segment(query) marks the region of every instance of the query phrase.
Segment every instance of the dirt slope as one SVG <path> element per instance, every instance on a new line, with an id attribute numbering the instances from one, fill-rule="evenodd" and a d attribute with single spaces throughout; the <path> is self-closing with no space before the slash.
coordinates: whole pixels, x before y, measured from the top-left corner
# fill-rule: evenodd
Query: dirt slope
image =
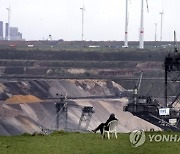
<path id="1" fill-rule="evenodd" d="M 41 126 L 48 129 L 56 130 L 56 110 L 55 105 L 56 101 L 48 100 L 45 99 L 49 98 L 60 97 L 55 95 L 57 93 L 62 94 L 66 94 L 71 97 L 84 96 L 90 96 L 95 95 L 100 96 L 113 94 L 117 93 L 121 93 L 124 89 L 119 85 L 112 81 L 102 80 L 52 80 L 48 81 L 34 81 L 12 82 L 8 82 L 2 83 L 3 86 L 1 95 L 2 94 L 6 95 L 7 100 L 15 100 L 10 103 L 3 102 L 0 108 L 0 135 L 12 135 L 21 134 L 25 132 L 32 133 L 35 131 L 39 132 L 41 130 Z M 123 106 L 127 103 L 127 99 L 123 98 L 124 99 L 96 99 L 92 100 L 88 99 L 68 100 L 68 114 L 67 127 L 69 130 L 73 130 L 77 131 L 79 120 L 81 116 L 82 112 L 82 108 L 85 106 L 90 106 L 94 107 L 95 112 L 92 117 L 88 129 L 89 130 L 93 129 L 102 122 L 105 122 L 111 113 L 115 113 L 115 114 L 119 120 L 118 131 L 121 132 L 128 132 L 135 129 L 141 129 L 150 130 L 152 127 L 156 130 L 160 130 L 159 128 L 145 121 L 134 116 L 130 113 L 123 111 Z M 42 100 L 42 102 L 36 103 L 29 102 L 30 103 L 25 103 L 19 100 L 11 98 L 20 98 L 26 102 L 27 102 L 28 98 L 20 95 L 29 95 L 33 98 L 38 98 Z M 65 129 L 65 116 L 62 114 L 60 114 L 59 129 Z M 86 123 L 82 123 L 81 129 L 83 129 Z M 43 102 L 44 99 L 47 100 Z"/>

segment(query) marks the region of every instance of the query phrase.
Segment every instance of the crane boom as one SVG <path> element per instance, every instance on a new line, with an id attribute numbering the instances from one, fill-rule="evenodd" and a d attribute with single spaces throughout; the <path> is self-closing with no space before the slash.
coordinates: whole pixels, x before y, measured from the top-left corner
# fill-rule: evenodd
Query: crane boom
<path id="1" fill-rule="evenodd" d="M 138 80 L 135 87 L 137 88 L 137 92 L 139 92 L 141 85 L 143 75 L 143 71 L 142 71 Z"/>

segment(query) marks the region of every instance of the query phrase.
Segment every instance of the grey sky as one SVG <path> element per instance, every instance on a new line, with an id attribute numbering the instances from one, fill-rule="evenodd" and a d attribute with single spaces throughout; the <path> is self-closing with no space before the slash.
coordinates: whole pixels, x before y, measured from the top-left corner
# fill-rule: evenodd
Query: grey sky
<path id="1" fill-rule="evenodd" d="M 38 40 L 47 39 L 49 34 L 51 34 L 53 39 L 76 40 L 81 40 L 81 12 L 80 8 L 84 5 L 86 10 L 85 16 L 84 35 L 85 40 L 118 40 L 116 41 L 124 40 L 125 14 L 125 0 L 10 0 L 11 8 L 11 26 L 15 26 L 19 28 L 19 31 L 23 33 L 23 37 L 27 40 Z M 180 40 L 180 23 L 178 18 L 180 10 L 180 1 L 178 0 L 148 0 L 149 4 L 149 14 L 146 10 L 146 5 L 144 5 L 144 20 L 145 41 L 154 40 L 155 30 L 155 23 L 157 23 L 157 39 L 160 40 L 160 15 L 159 13 L 162 9 L 162 1 L 163 1 L 164 14 L 163 25 L 163 40 L 173 40 L 173 31 L 176 30 L 177 34 L 177 39 Z M 130 0 L 132 4 L 129 4 L 129 40 L 138 40 L 139 38 L 138 30 L 140 26 L 140 12 L 141 0 Z M 0 20 L 7 22 L 7 12 L 6 8 L 10 5 L 8 0 L 0 0 Z"/>

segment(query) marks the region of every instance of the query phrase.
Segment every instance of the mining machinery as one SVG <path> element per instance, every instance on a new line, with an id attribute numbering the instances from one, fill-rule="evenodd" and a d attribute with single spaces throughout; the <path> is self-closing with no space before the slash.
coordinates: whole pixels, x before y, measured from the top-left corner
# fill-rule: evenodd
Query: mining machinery
<path id="1" fill-rule="evenodd" d="M 164 130 L 169 130 L 180 131 L 180 111 L 176 106 L 180 100 L 180 87 L 179 83 L 180 79 L 180 54 L 178 53 L 178 49 L 176 41 L 176 36 L 174 31 L 174 52 L 169 54 L 165 57 L 164 62 L 164 70 L 165 74 L 164 89 L 165 89 L 164 93 L 165 99 L 164 104 L 160 104 L 157 100 L 149 96 L 146 96 L 140 95 L 139 90 L 141 85 L 143 72 L 142 72 L 138 81 L 133 90 L 133 93 L 131 97 L 129 97 L 129 103 L 124 107 L 124 111 L 128 111 L 137 116 L 154 124 L 158 126 Z"/>
<path id="2" fill-rule="evenodd" d="M 152 97 L 148 96 L 141 95 L 139 92 L 141 85 L 143 74 L 143 72 L 141 72 L 140 76 L 136 84 L 133 89 L 133 93 L 130 98 L 129 96 L 129 101 L 128 105 L 124 107 L 124 111 L 128 111 L 132 113 L 137 115 L 140 114 L 140 115 L 142 114 L 153 113 L 153 114 L 157 112 L 158 110 L 159 103 L 158 102 L 156 99 L 152 99 Z"/>
<path id="3" fill-rule="evenodd" d="M 68 107 L 70 106 L 70 103 L 68 103 L 68 99 L 72 99 L 70 98 L 68 98 L 66 94 L 65 96 L 61 94 L 59 99 L 60 99 L 59 101 L 55 103 L 56 113 L 56 130 L 62 129 L 66 131 L 69 130 L 68 125 Z M 84 106 L 72 105 L 71 103 L 71 107 L 72 106 L 76 108 L 81 108 L 82 111 L 81 116 L 79 122 L 77 126 L 77 130 L 80 131 L 87 131 L 88 127 L 92 117 L 93 113 L 95 112 L 94 107 L 90 106 Z M 64 128 L 60 128 L 59 125 L 64 126 Z M 59 95 L 58 93 L 57 96 Z"/>

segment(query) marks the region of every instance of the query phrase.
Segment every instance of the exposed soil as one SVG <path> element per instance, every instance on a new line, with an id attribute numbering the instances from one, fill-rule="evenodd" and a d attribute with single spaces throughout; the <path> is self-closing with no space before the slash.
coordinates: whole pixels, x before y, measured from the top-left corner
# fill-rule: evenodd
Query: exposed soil
<path id="1" fill-rule="evenodd" d="M 86 48 L 71 50 L 34 50 L 25 50 L 5 49 L 0 51 L 0 73 L 2 80 L 0 84 L 0 97 L 1 101 L 0 114 L 0 135 L 14 135 L 26 132 L 31 133 L 35 131 L 40 131 L 40 126 L 50 129 L 56 129 L 56 111 L 55 104 L 59 98 L 60 93 L 61 94 L 71 97 L 101 96 L 119 94 L 126 89 L 132 89 L 138 80 L 128 80 L 128 78 L 139 78 L 140 72 L 144 72 L 143 78 L 147 78 L 148 80 L 142 81 L 142 86 L 140 90 L 143 94 L 149 93 L 150 95 L 163 97 L 163 81 L 164 74 L 163 61 L 168 52 L 166 51 L 130 49 L 123 49 L 107 47 L 105 50 L 95 49 L 95 51 L 91 51 L 92 49 Z M 145 121 L 134 116 L 130 113 L 123 111 L 123 106 L 127 103 L 127 99 L 123 98 L 124 99 L 100 99 L 92 100 L 88 99 L 78 100 L 68 100 L 68 128 L 72 130 L 77 130 L 77 126 L 82 113 L 82 108 L 85 106 L 93 106 L 95 110 L 88 129 L 90 130 L 95 128 L 99 124 L 106 121 L 108 117 L 111 113 L 115 113 L 120 122 L 118 128 L 118 132 L 128 132 L 137 129 L 149 130 L 153 127 L 156 131 L 161 129 Z M 64 128 L 65 115 L 60 115 L 60 128 Z M 27 77 L 37 77 L 42 79 L 40 80 L 20 80 Z M 65 42 L 64 46 L 69 45 L 75 46 L 76 42 Z M 10 81 L 9 78 L 19 77 L 20 81 Z M 56 98 L 56 101 L 43 101 L 51 98 Z M 53 78 L 53 80 L 46 80 L 46 77 Z M 106 80 L 91 80 L 93 79 L 108 79 Z M 69 78 L 73 80 L 66 80 L 64 78 Z M 83 80 L 74 80 L 74 78 Z M 87 42 L 91 44 L 95 42 Z M 160 80 L 155 81 L 160 78 Z"/>
<path id="2" fill-rule="evenodd" d="M 42 127 L 44 128 L 53 130 L 57 128 L 56 124 L 57 124 L 56 120 L 57 114 L 55 104 L 59 99 L 59 95 L 54 95 L 57 93 L 61 94 L 65 94 L 76 97 L 79 96 L 102 96 L 119 93 L 126 90 L 118 84 L 112 81 L 108 80 L 55 80 L 53 81 L 38 81 L 8 82 L 2 84 L 6 90 L 4 91 L 5 95 L 8 91 L 9 98 L 0 106 L 0 135 L 12 135 L 21 134 L 26 132 L 31 133 L 35 132 L 40 132 Z M 114 113 L 119 120 L 119 124 L 117 130 L 120 132 L 129 132 L 135 129 L 142 129 L 149 130 L 152 128 L 156 130 L 160 130 L 161 129 L 139 118 L 134 116 L 130 113 L 123 111 L 123 107 L 127 104 L 128 101 L 125 97 L 120 99 L 83 99 L 67 100 L 68 108 L 68 122 L 67 120 L 68 129 L 78 131 L 78 126 L 79 122 L 82 112 L 83 107 L 88 106 L 94 107 L 95 112 L 92 117 L 88 130 L 91 130 L 98 126 L 101 122 L 105 122 L 111 113 Z M 64 129 L 66 119 L 64 113 L 61 113 L 59 119 L 59 129 Z M 46 92 L 50 98 L 57 98 L 57 100 L 42 101 L 43 99 L 47 99 Z M 86 121 L 79 128 L 84 129 Z M 27 95 L 21 95 L 25 93 L 32 93 Z M 14 92 L 17 95 L 13 95 Z"/>
<path id="3" fill-rule="evenodd" d="M 41 100 L 35 96 L 31 95 L 14 95 L 12 96 L 5 101 L 7 103 L 35 103 L 43 101 Z"/>

